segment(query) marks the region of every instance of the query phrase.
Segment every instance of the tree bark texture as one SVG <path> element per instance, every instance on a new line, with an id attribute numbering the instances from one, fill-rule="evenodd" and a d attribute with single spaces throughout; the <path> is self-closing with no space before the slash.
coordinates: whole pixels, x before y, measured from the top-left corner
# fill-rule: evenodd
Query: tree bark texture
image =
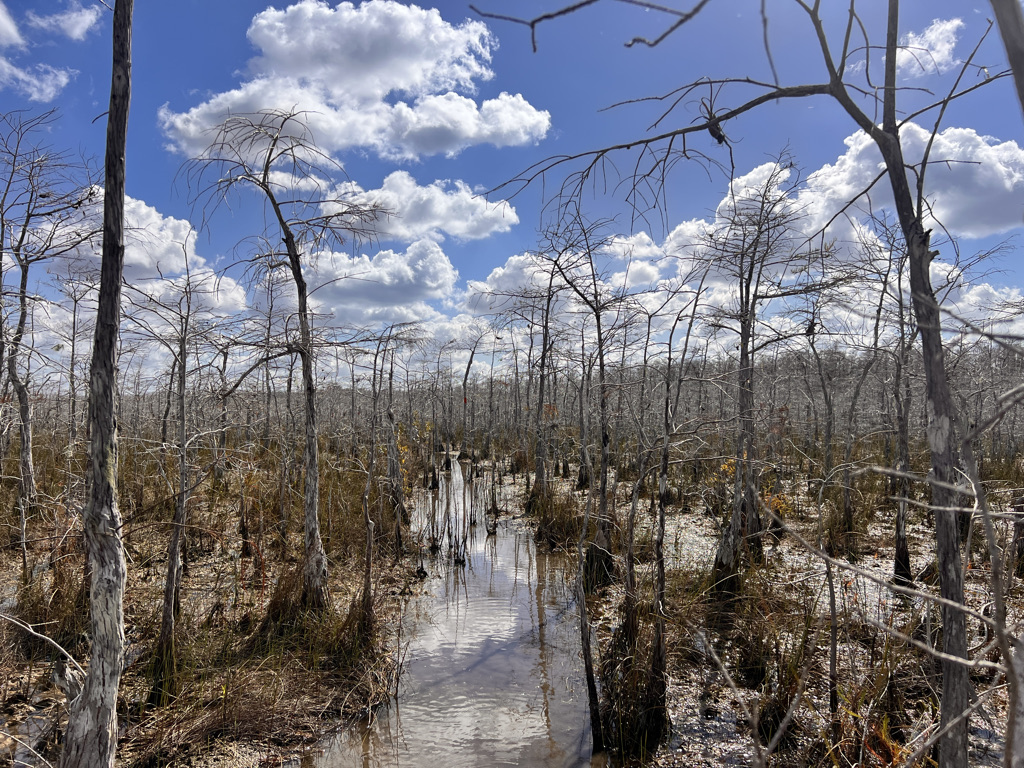
<path id="1" fill-rule="evenodd" d="M 762 529 L 757 503 L 756 479 L 754 465 L 756 448 L 754 414 L 753 365 L 752 345 L 753 341 L 754 308 L 752 302 L 752 282 L 749 278 L 741 281 L 741 306 L 745 309 L 740 325 L 740 355 L 738 375 L 738 431 L 735 458 L 733 507 L 729 522 L 719 543 L 713 567 L 714 590 L 724 596 L 735 595 L 739 588 L 741 546 L 747 542 L 751 559 L 758 562 L 763 558 Z"/>
<path id="2" fill-rule="evenodd" d="M 930 234 L 925 230 L 914 204 L 898 134 L 893 117 L 876 140 L 883 156 L 907 248 L 912 305 L 921 338 L 925 380 L 926 430 L 931 455 L 932 503 L 935 511 L 936 545 L 941 597 L 961 605 L 964 600 L 955 494 L 951 489 L 956 486 L 958 462 L 954 429 L 955 411 L 945 367 L 939 307 L 934 295 L 929 270 L 933 254 L 930 248 Z M 963 715 L 969 706 L 971 689 L 967 666 L 944 657 L 941 663 L 943 680 L 940 710 L 940 727 L 948 729 L 939 742 L 940 765 L 944 768 L 967 768 L 967 719 Z M 966 624 L 964 612 L 947 604 L 941 609 L 943 629 L 943 651 L 949 657 L 967 658 Z M 890 37 L 896 36 L 898 1 L 890 0 Z M 889 48 L 894 51 L 896 44 L 890 43 Z"/>
<path id="3" fill-rule="evenodd" d="M 941 596 L 947 600 L 962 604 L 964 600 L 955 493 L 949 488 L 957 482 L 953 405 L 945 369 L 941 338 L 939 310 L 933 294 L 928 270 L 931 259 L 927 234 L 917 221 L 910 244 L 910 272 L 914 307 L 921 335 L 926 385 L 927 435 L 932 458 L 932 501 L 935 511 L 936 541 Z M 967 666 L 944 657 L 942 661 L 943 676 L 940 725 L 944 728 L 963 715 L 970 703 L 970 684 Z M 942 605 L 943 651 L 949 656 L 967 659 L 966 621 L 963 611 L 948 605 Z M 962 717 L 940 740 L 940 766 L 967 766 L 967 719 Z"/>
<path id="4" fill-rule="evenodd" d="M 116 699 L 123 665 L 124 635 L 123 599 L 126 577 L 126 561 L 121 539 L 121 523 L 117 494 L 117 437 L 115 417 L 116 355 L 120 320 L 120 293 L 124 255 L 123 235 L 126 146 L 131 77 L 131 41 L 133 0 L 116 0 L 113 21 L 113 64 L 105 159 L 104 219 L 100 287 L 90 378 L 89 420 L 90 424 L 89 498 L 84 513 L 84 529 L 91 569 L 90 614 L 92 638 L 91 660 L 82 693 L 71 710 L 60 765 L 64 768 L 113 768 L 117 735 Z"/>
<path id="5" fill-rule="evenodd" d="M 1018 97 L 1022 110 L 1024 110 L 1024 11 L 1019 0 L 990 0 L 997 21 L 1014 77 Z"/>
<path id="6" fill-rule="evenodd" d="M 319 458 L 316 411 L 316 392 L 312 337 L 309 323 L 308 294 L 297 246 L 292 233 L 281 218 L 281 222 L 291 270 L 297 291 L 300 338 L 299 352 L 304 390 L 305 422 L 305 439 L 303 460 L 304 482 L 304 549 L 303 584 L 301 602 L 303 608 L 315 613 L 328 609 L 327 561 L 321 537 L 318 517 L 319 503 Z"/>
<path id="7" fill-rule="evenodd" d="M 920 335 L 925 382 L 926 431 L 931 455 L 932 504 L 935 511 L 936 546 L 941 596 L 954 604 L 964 604 L 963 576 L 959 548 L 955 487 L 957 482 L 958 455 L 955 434 L 955 410 L 945 366 L 940 313 L 931 283 L 930 264 L 934 255 L 930 248 L 930 234 L 923 226 L 923 194 L 919 188 L 917 205 L 909 183 L 898 128 L 896 102 L 896 57 L 899 35 L 899 0 L 889 0 L 886 48 L 885 90 L 882 128 L 869 123 L 864 125 L 882 154 L 901 230 L 907 249 L 912 306 Z M 966 714 L 971 699 L 971 687 L 967 666 L 952 659 L 967 658 L 966 620 L 963 611 L 948 603 L 941 608 L 943 630 L 942 689 L 940 708 L 940 728 L 945 732 L 939 742 L 940 767 L 945 768 L 966 768 L 968 764 L 968 726 Z"/>
<path id="8" fill-rule="evenodd" d="M 29 264 L 23 260 L 20 265 L 19 300 L 18 322 L 9 349 L 7 359 L 9 377 L 18 400 L 20 448 L 19 459 L 19 488 L 20 502 L 27 515 L 36 501 L 36 488 L 33 457 L 33 430 L 32 415 L 27 376 L 23 378 L 19 369 L 19 358 L 28 318 L 28 298 Z M 27 257 L 19 256 L 19 261 Z"/>
<path id="9" fill-rule="evenodd" d="M 907 350 L 906 344 L 901 340 L 900 358 L 896 361 L 894 387 L 897 427 L 897 468 L 900 474 L 897 479 L 898 499 L 895 533 L 894 577 L 897 583 L 908 584 L 913 580 L 907 534 L 907 517 L 910 489 L 909 474 L 911 470 L 909 447 L 909 410 L 911 403 L 911 390 L 909 380 L 905 373 Z"/>

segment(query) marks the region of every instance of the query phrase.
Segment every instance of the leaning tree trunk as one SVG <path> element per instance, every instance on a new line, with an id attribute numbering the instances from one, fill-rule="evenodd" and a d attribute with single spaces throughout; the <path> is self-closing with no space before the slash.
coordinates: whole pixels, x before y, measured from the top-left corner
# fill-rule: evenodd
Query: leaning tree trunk
<path id="1" fill-rule="evenodd" d="M 968 757 L 968 724 L 966 715 L 972 688 L 964 661 L 967 657 L 966 621 L 963 610 L 957 606 L 965 601 L 957 531 L 956 488 L 958 460 L 955 436 L 955 412 L 944 362 L 939 309 L 931 283 L 930 267 L 934 254 L 930 249 L 930 232 L 925 230 L 922 219 L 926 211 L 923 192 L 923 179 L 928 157 L 914 170 L 918 188 L 912 192 L 900 139 L 897 106 L 897 53 L 899 49 L 899 0 L 888 0 L 882 126 L 862 111 L 843 86 L 839 70 L 831 69 L 830 92 L 876 144 L 884 161 L 903 240 L 907 248 L 912 305 L 921 339 L 927 420 L 927 435 L 931 456 L 932 506 L 935 511 L 936 545 L 941 595 L 947 602 L 942 605 L 943 644 L 939 755 L 943 768 L 966 768 Z"/>
<path id="2" fill-rule="evenodd" d="M 548 456 L 548 445 L 545 421 L 545 411 L 546 387 L 548 372 L 548 353 L 550 345 L 550 317 L 553 298 L 554 278 L 556 271 L 553 267 L 550 271 L 542 318 L 542 333 L 538 377 L 538 398 L 535 413 L 535 480 L 532 493 L 540 503 L 540 511 L 539 532 L 548 533 L 550 505 L 546 502 L 547 490 L 546 464 Z"/>
<path id="3" fill-rule="evenodd" d="M 594 473 L 590 473 L 583 521 L 577 543 L 577 556 L 578 566 L 575 588 L 579 621 L 581 646 L 588 697 L 593 754 L 604 753 L 605 747 L 602 720 L 600 710 L 600 701 L 594 665 L 594 658 L 591 639 L 592 630 L 587 602 L 587 578 L 584 545 L 589 526 L 594 494 Z M 583 388 L 585 383 L 581 380 L 580 436 L 582 459 L 586 464 L 590 464 L 589 450 L 587 444 L 588 438 L 583 406 Z"/>
<path id="4" fill-rule="evenodd" d="M 16 378 L 16 374 L 11 376 L 18 400 L 19 410 L 19 432 L 20 440 L 19 463 L 19 501 L 27 512 L 35 505 L 37 496 L 33 457 L 33 441 L 32 410 L 27 386 L 20 378 Z M 13 361 L 10 368 L 14 368 Z"/>
<path id="5" fill-rule="evenodd" d="M 1015 0 L 990 0 L 1000 31 L 1014 77 L 1018 99 L 1023 110 L 1024 108 L 1024 13 L 1019 2 Z"/>
<path id="6" fill-rule="evenodd" d="M 18 249 L 14 256 L 17 261 L 22 277 L 18 283 L 17 300 L 18 298 L 17 322 L 7 355 L 7 374 L 17 400 L 18 435 L 22 444 L 18 453 L 18 504 L 24 515 L 28 514 L 36 502 L 36 471 L 32 459 L 32 404 L 29 398 L 29 378 L 27 372 L 24 378 L 18 368 L 18 360 L 21 352 L 29 317 L 29 256 Z"/>
<path id="7" fill-rule="evenodd" d="M 940 311 L 932 287 L 929 269 L 934 255 L 930 248 L 930 234 L 925 230 L 908 181 L 895 115 L 895 55 L 886 59 L 887 96 L 882 131 L 874 136 L 884 159 L 902 232 L 907 246 L 912 305 L 921 339 L 925 384 L 925 402 L 928 421 L 926 429 L 932 464 L 932 504 L 935 511 L 936 545 L 941 595 L 947 602 L 941 608 L 943 630 L 942 693 L 940 708 L 940 728 L 945 732 L 938 743 L 941 766 L 967 768 L 968 726 L 965 714 L 970 704 L 971 687 L 967 667 L 957 659 L 967 659 L 966 616 L 956 605 L 964 602 L 955 494 L 958 460 L 954 429 L 955 411 L 945 367 L 941 333 Z M 898 39 L 898 0 L 890 0 L 887 50 L 895 54 Z"/>
<path id="8" fill-rule="evenodd" d="M 611 549 L 611 521 L 608 508 L 608 476 L 610 468 L 610 440 L 607 395 L 607 375 L 605 363 L 605 343 L 600 310 L 597 306 L 596 301 L 592 309 L 595 318 L 597 355 L 599 380 L 598 386 L 601 445 L 596 531 L 586 553 L 586 569 L 587 581 L 586 586 L 588 591 L 608 584 L 612 581 L 614 566 Z"/>
<path id="9" fill-rule="evenodd" d="M 387 443 L 387 464 L 389 485 L 394 517 L 394 527 L 395 553 L 396 559 L 400 557 L 403 547 L 402 526 L 409 523 L 409 513 L 405 503 L 404 484 L 404 477 L 402 472 L 400 451 L 398 443 L 398 433 L 394 408 L 393 382 L 394 376 L 394 352 L 392 352 L 389 369 L 388 390 L 388 402 L 386 414 L 388 424 Z"/>
<path id="10" fill-rule="evenodd" d="M 937 554 L 941 597 L 955 604 L 962 604 L 964 599 L 955 493 L 951 490 L 957 482 L 953 403 L 944 365 L 939 312 L 930 283 L 929 266 L 932 257 L 928 235 L 918 221 L 909 238 L 911 286 L 915 312 L 921 336 L 926 386 L 926 400 L 928 416 L 927 435 L 932 458 L 932 501 L 935 512 Z M 970 703 L 970 682 L 966 665 L 953 659 L 967 659 L 967 645 L 965 615 L 961 609 L 947 603 L 942 605 L 943 646 L 940 727 L 949 729 L 940 741 L 940 756 L 943 766 L 967 766 L 967 719 L 963 716 Z"/>
<path id="11" fill-rule="evenodd" d="M 105 164 L 104 220 L 100 285 L 90 380 L 89 420 L 90 428 L 89 499 L 84 512 L 84 528 L 91 568 L 90 609 L 92 639 L 91 660 L 82 693 L 71 709 L 61 761 L 62 768 L 113 768 L 117 735 L 117 693 L 123 665 L 124 633 L 123 598 L 126 579 L 126 562 L 121 540 L 121 523 L 117 495 L 117 435 L 115 426 L 116 352 L 120 320 L 120 293 L 124 255 L 123 223 L 124 213 L 125 155 L 131 75 L 131 39 L 133 0 L 116 0 L 113 19 L 113 63 Z"/>
<path id="12" fill-rule="evenodd" d="M 357 617 L 358 637 L 367 643 L 373 634 L 375 622 L 372 581 L 373 556 L 375 524 L 370 511 L 370 496 L 375 480 L 377 444 L 377 418 L 380 392 L 377 377 L 378 359 L 375 355 L 371 377 L 371 402 L 369 426 L 369 439 L 366 480 L 361 498 L 361 506 L 365 530 L 365 540 L 363 570 L 363 582 L 361 594 L 353 603 L 352 610 Z"/>
<path id="13" fill-rule="evenodd" d="M 462 431 L 461 448 L 460 453 L 464 455 L 468 458 L 474 453 L 473 442 L 469 437 L 467 418 L 468 413 L 468 380 L 475 355 L 476 345 L 480 339 L 478 339 L 471 348 L 469 358 L 462 382 L 463 405 L 462 414 Z"/>

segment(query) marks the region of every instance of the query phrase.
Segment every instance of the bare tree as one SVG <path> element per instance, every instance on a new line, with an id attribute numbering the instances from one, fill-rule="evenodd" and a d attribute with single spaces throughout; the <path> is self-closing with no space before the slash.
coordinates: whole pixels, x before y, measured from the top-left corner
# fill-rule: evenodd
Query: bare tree
<path id="1" fill-rule="evenodd" d="M 175 500 L 167 553 L 167 566 L 160 631 L 153 654 L 150 703 L 162 707 L 175 699 L 179 689 L 175 635 L 176 620 L 180 611 L 180 587 L 182 576 L 182 543 L 193 486 L 189 451 L 197 436 L 189 427 L 188 419 L 190 411 L 187 384 L 195 368 L 189 365 L 189 349 L 194 350 L 198 339 L 210 333 L 210 313 L 203 311 L 202 296 L 216 291 L 216 276 L 211 272 L 194 274 L 190 268 L 187 248 L 183 247 L 185 263 L 184 275 L 173 280 L 137 281 L 129 298 L 133 306 L 130 322 L 147 343 L 162 345 L 172 357 L 173 398 L 176 412 L 176 443 L 178 463 L 177 489 L 167 478 L 168 490 Z"/>
<path id="2" fill-rule="evenodd" d="M 70 304 L 70 324 L 64 337 L 68 346 L 68 356 L 67 375 L 68 379 L 69 443 L 73 448 L 78 439 L 79 419 L 79 370 L 80 364 L 79 355 L 81 337 L 91 329 L 87 319 L 82 316 L 83 306 L 89 297 L 95 295 L 97 288 L 94 271 L 76 266 L 63 269 L 54 276 L 59 291 Z"/>
<path id="3" fill-rule="evenodd" d="M 373 223 L 384 213 L 379 207 L 355 204 L 329 187 L 332 179 L 342 170 L 339 165 L 319 149 L 302 112 L 269 109 L 254 113 L 228 116 L 214 131 L 213 140 L 203 154 L 187 163 L 187 176 L 196 201 L 208 202 L 207 215 L 232 193 L 255 193 L 265 203 L 270 227 L 277 231 L 284 250 L 263 255 L 288 268 L 296 290 L 298 333 L 295 349 L 301 361 L 305 418 L 303 462 L 304 484 L 304 558 L 301 608 L 317 614 L 329 609 L 327 562 L 319 527 L 319 455 L 316 407 L 316 354 L 308 296 L 307 271 L 319 251 L 340 245 L 351 237 L 371 237 Z"/>
<path id="4" fill-rule="evenodd" d="M 104 208 L 100 286 L 90 379 L 89 423 L 90 427 L 89 498 L 83 515 L 85 535 L 91 566 L 90 613 L 92 646 L 90 663 L 82 692 L 71 708 L 60 768 L 113 768 L 117 739 L 117 693 L 123 668 L 124 632 L 123 596 L 127 576 L 117 492 L 117 434 L 115 420 L 116 358 L 120 316 L 120 296 L 124 257 L 124 215 L 126 144 L 131 85 L 131 43 L 133 0 L 116 0 L 114 9 L 112 79 L 105 154 Z"/>
<path id="5" fill-rule="evenodd" d="M 608 289 L 601 277 L 596 257 L 608 244 L 606 236 L 602 234 L 603 222 L 587 222 L 578 206 L 570 206 L 557 229 L 559 243 L 553 263 L 562 279 L 590 316 L 594 324 L 595 346 L 598 374 L 598 396 L 601 440 L 595 536 L 587 551 L 585 567 L 585 586 L 589 589 L 606 584 L 611 580 L 614 566 L 611 551 L 611 520 L 608 507 L 608 477 L 610 465 L 609 409 L 608 405 L 609 379 L 607 359 L 612 328 L 608 328 L 607 315 L 621 299 Z"/>
<path id="6" fill-rule="evenodd" d="M 400 557 L 403 550 L 402 526 L 409 524 L 409 514 L 405 499 L 405 478 L 402 466 L 403 461 L 400 453 L 398 427 L 395 411 L 395 400 L 394 387 L 396 354 L 400 346 L 415 344 L 417 340 L 412 329 L 399 327 L 390 328 L 386 335 L 391 346 L 387 359 L 388 365 L 388 385 L 386 414 L 387 470 L 391 511 L 394 516 L 394 541 L 396 558 Z M 409 425 L 411 429 L 412 421 L 410 417 Z"/>
<path id="7" fill-rule="evenodd" d="M 93 237 L 94 231 L 85 218 L 82 208 L 96 193 L 86 166 L 40 141 L 58 118 L 54 111 L 33 116 L 16 111 L 0 115 L 0 256 L 13 262 L 17 272 L 12 293 L 15 298 L 13 320 L 6 320 L 0 344 L 0 358 L 6 350 L 7 373 L 18 402 L 20 439 L 19 504 L 26 515 L 36 502 L 36 485 L 33 458 L 33 417 L 30 397 L 32 348 L 26 344 L 26 335 L 36 300 L 31 279 L 32 268 L 40 263 L 72 253 Z"/>
<path id="8" fill-rule="evenodd" d="M 858 241 L 846 279 L 836 279 L 811 295 L 808 307 L 798 317 L 806 322 L 805 337 L 814 362 L 825 408 L 824 447 L 820 477 L 823 491 L 834 486 L 834 478 L 841 472 L 842 511 L 829 526 L 829 550 L 841 549 L 855 555 L 853 492 L 853 452 L 856 440 L 855 424 L 861 408 L 861 395 L 881 352 L 880 340 L 883 329 L 883 315 L 892 273 L 896 265 L 883 245 L 870 235 Z M 843 458 L 839 468 L 835 466 L 834 432 L 837 425 L 837 398 L 842 380 L 851 377 L 859 363 L 860 369 L 846 403 L 843 427 Z M 874 313 L 870 318 L 862 307 L 865 300 L 873 295 L 877 296 Z M 828 253 L 823 251 L 821 269 L 825 273 Z M 865 335 L 871 336 L 869 346 L 862 341 Z M 867 346 L 864 356 L 855 352 Z M 856 295 L 856 307 L 852 299 Z"/>
<path id="9" fill-rule="evenodd" d="M 738 358 L 737 437 L 735 447 L 734 492 L 730 519 L 716 553 L 713 572 L 716 590 L 724 594 L 737 593 L 741 548 L 745 546 L 751 560 L 758 561 L 762 558 L 762 525 L 758 501 L 760 468 L 755 426 L 754 365 L 757 352 L 794 334 L 773 329 L 771 314 L 779 309 L 768 305 L 810 292 L 806 268 L 814 258 L 803 246 L 796 224 L 801 216 L 790 194 L 797 179 L 790 179 L 793 162 L 785 154 L 772 163 L 769 174 L 752 187 L 737 189 L 735 183 L 728 199 L 719 213 L 722 226 L 712 225 L 697 258 L 702 259 L 734 290 L 733 301 L 712 314 L 712 325 L 728 330 L 737 340 Z"/>
<path id="10" fill-rule="evenodd" d="M 702 117 L 695 122 L 618 144 L 569 156 L 552 157 L 531 167 L 509 184 L 526 185 L 574 162 L 584 167 L 572 174 L 561 188 L 562 197 L 577 198 L 594 175 L 606 170 L 612 154 L 639 150 L 630 186 L 632 199 L 636 205 L 648 202 L 647 191 L 657 200 L 663 200 L 665 172 L 681 158 L 709 157 L 691 139 L 708 134 L 720 145 L 730 145 L 722 126 L 767 103 L 818 96 L 832 99 L 878 148 L 886 167 L 861 195 L 883 179 L 887 179 L 900 228 L 908 251 L 909 283 L 922 346 L 925 374 L 925 398 L 932 469 L 931 482 L 942 603 L 943 638 L 940 757 L 943 766 L 967 766 L 967 718 L 971 687 L 966 664 L 967 640 L 964 612 L 956 606 L 964 603 L 962 570 L 958 547 L 956 501 L 957 466 L 956 413 L 945 368 L 940 314 L 928 269 L 932 260 L 931 233 L 925 222 L 930 213 L 926 197 L 928 169 L 934 143 L 949 104 L 1008 74 L 999 72 L 980 84 L 966 85 L 962 80 L 973 64 L 977 47 L 967 56 L 945 94 L 898 119 L 897 57 L 900 49 L 899 0 L 888 0 L 882 46 L 872 38 L 854 0 L 849 4 L 841 31 L 833 38 L 820 0 L 793 0 L 804 15 L 817 43 L 817 58 L 824 75 L 823 81 L 783 86 L 773 70 L 771 78 L 698 78 L 661 97 L 669 104 L 655 129 L 691 99 L 710 92 Z M 906 161 L 899 130 L 904 123 L 926 116 L 935 121 L 921 161 L 912 165 Z M 700 0 L 687 10 L 650 5 L 670 18 L 663 33 L 652 39 L 634 38 L 628 45 L 658 46 L 680 31 L 710 2 Z M 872 60 L 860 71 L 850 66 L 855 56 L 876 54 L 879 49 L 884 53 L 884 72 L 881 87 L 874 87 Z M 598 0 L 584 0 L 532 19 L 513 19 L 534 29 L 545 21 L 577 12 Z M 720 106 L 735 91 L 752 88 L 758 93 L 731 107 Z M 1016 689 L 1014 685 L 1011 704 L 1016 707 Z M 771 62 L 766 25 L 765 42 Z M 858 99 L 867 96 L 867 107 Z"/>
<path id="11" fill-rule="evenodd" d="M 548 538 L 550 504 L 547 471 L 552 410 L 547 407 L 549 383 L 552 369 L 552 314 L 560 304 L 560 294 L 566 290 L 565 282 L 559 278 L 555 263 L 567 254 L 568 245 L 557 228 L 551 228 L 545 235 L 544 250 L 531 256 L 531 273 L 525 285 L 518 286 L 514 291 L 489 293 L 490 309 L 506 318 L 514 339 L 516 317 L 522 320 L 529 341 L 527 361 L 528 374 L 526 411 L 531 411 L 532 382 L 535 368 L 537 383 L 537 405 L 532 410 L 534 461 L 534 482 L 527 500 L 528 509 L 538 511 L 539 521 L 536 534 L 539 541 Z M 493 347 L 489 403 L 493 420 Z M 539 325 L 539 352 L 535 353 L 536 325 Z M 473 340 L 478 344 L 483 337 L 483 332 Z M 487 439 L 485 452 L 489 452 L 490 438 Z M 494 345 L 501 338 L 494 335 Z"/>

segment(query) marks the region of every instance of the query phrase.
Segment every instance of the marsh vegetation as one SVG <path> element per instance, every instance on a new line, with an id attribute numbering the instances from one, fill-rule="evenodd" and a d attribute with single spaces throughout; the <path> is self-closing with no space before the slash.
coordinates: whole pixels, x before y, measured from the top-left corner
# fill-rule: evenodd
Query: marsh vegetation
<path id="1" fill-rule="evenodd" d="M 51 149 L 45 140 L 55 115 L 5 114 L 0 122 L 2 293 L 0 364 L 0 762 L 141 766 L 317 760 L 324 766 L 424 763 L 556 765 L 1020 765 L 1024 751 L 1021 645 L 1024 566 L 1024 345 L 1006 329 L 1024 311 L 1018 294 L 990 304 L 985 317 L 960 317 L 945 303 L 1006 244 L 969 258 L 950 240 L 957 261 L 939 269 L 924 178 L 946 106 L 981 86 L 962 85 L 967 58 L 947 95 L 915 111 L 938 115 L 920 163 L 906 163 L 896 81 L 900 2 L 887 3 L 883 87 L 865 90 L 847 61 L 851 36 L 870 36 L 852 2 L 844 33 L 833 46 L 817 3 L 796 2 L 818 40 L 827 82 L 799 85 L 700 78 L 672 96 L 700 98 L 700 117 L 681 129 L 538 164 L 516 179 L 526 186 L 565 172 L 535 250 L 516 256 L 519 272 L 500 285 L 476 285 L 455 333 L 430 336 L 414 323 L 335 324 L 318 313 L 317 292 L 321 266 L 345 248 L 373 237 L 392 213 L 384 203 L 353 194 L 339 161 L 318 146 L 305 111 L 270 108 L 225 117 L 179 176 L 207 228 L 233 205 L 264 215 L 238 247 L 235 278 L 191 261 L 186 237 L 179 277 L 125 280 L 124 188 L 132 2 L 117 1 L 104 193 L 87 164 Z M 590 217 L 585 192 L 621 153 L 641 152 L 625 185 L 633 213 L 660 211 L 667 168 L 695 158 L 684 142 L 705 133 L 731 153 L 723 124 L 774 100 L 827 97 L 881 153 L 880 175 L 843 206 L 853 235 L 839 242 L 826 224 L 808 237 L 797 159 L 784 149 L 747 177 L 699 152 L 697 159 L 728 175 L 729 193 L 707 225 L 671 253 L 674 277 L 644 286 L 644 259 L 617 220 Z M 33 319 L 51 301 L 67 313 L 60 340 L 34 331 Z M 652 5 L 671 22 L 656 47 L 701 11 L 703 1 L 686 13 Z M 892 211 L 859 205 L 875 184 L 887 185 Z M 41 263 L 57 265 L 47 298 L 30 290 Z M 244 311 L 225 311 L 227 282 L 246 293 Z M 734 85 L 755 86 L 761 94 L 724 109 Z M 589 6 L 580 3 L 526 22 L 531 29 Z"/>

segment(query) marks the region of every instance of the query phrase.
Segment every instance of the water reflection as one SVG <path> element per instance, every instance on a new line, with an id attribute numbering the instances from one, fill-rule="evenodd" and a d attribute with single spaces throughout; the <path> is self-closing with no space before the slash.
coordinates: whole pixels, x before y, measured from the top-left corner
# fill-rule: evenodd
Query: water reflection
<path id="1" fill-rule="evenodd" d="M 387 768 L 395 766 L 458 768 L 466 766 L 539 766 L 563 768 L 604 765 L 600 758 L 591 762 L 589 724 L 571 582 L 563 557 L 536 551 L 531 534 L 503 521 L 495 536 L 486 536 L 482 526 L 488 479 L 465 481 L 459 465 L 453 462 L 453 471 L 442 477 L 438 491 L 417 503 L 413 525 L 436 556 L 428 561 L 427 593 L 408 602 L 402 640 L 407 646 L 397 702 L 379 713 L 373 722 L 350 730 L 331 740 L 323 754 L 303 762 L 303 766 Z M 453 564 L 464 557 L 465 566 Z"/>

